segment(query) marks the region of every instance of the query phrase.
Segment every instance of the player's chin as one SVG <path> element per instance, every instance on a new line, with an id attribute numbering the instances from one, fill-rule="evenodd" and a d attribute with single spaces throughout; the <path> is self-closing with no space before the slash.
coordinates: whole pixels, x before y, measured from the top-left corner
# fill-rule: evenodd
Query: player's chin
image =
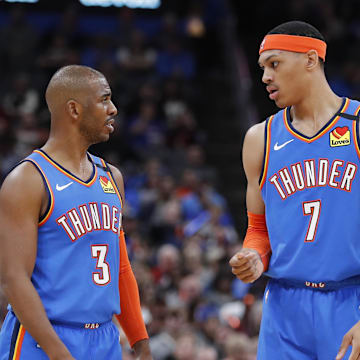
<path id="1" fill-rule="evenodd" d="M 100 135 L 99 138 L 100 141 L 98 142 L 104 142 L 108 141 L 110 137 L 110 133 L 106 132 L 105 132 L 101 134 L 98 135 Z"/>
<path id="2" fill-rule="evenodd" d="M 283 108 L 288 107 L 286 106 L 290 106 L 291 105 L 287 103 L 287 102 L 280 98 L 279 98 L 275 100 L 274 100 L 277 107 L 282 109 Z"/>
<path id="3" fill-rule="evenodd" d="M 91 144 L 94 145 L 100 143 L 106 142 L 108 141 L 110 136 L 108 135 L 110 134 L 98 134 L 98 135 L 95 140 L 94 138 L 92 142 L 91 140 Z"/>

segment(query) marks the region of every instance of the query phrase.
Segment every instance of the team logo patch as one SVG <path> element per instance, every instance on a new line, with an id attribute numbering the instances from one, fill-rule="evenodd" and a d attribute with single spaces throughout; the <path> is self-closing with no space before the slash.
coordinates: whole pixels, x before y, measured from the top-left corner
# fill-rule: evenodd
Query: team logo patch
<path id="1" fill-rule="evenodd" d="M 102 188 L 105 193 L 115 193 L 115 190 L 111 182 L 108 178 L 104 176 L 100 176 L 99 178 Z"/>
<path id="2" fill-rule="evenodd" d="M 346 126 L 342 126 L 344 127 L 337 127 L 332 131 L 330 133 L 330 146 L 333 147 L 345 146 L 350 144 L 351 142 L 350 131 L 348 127 Z"/>

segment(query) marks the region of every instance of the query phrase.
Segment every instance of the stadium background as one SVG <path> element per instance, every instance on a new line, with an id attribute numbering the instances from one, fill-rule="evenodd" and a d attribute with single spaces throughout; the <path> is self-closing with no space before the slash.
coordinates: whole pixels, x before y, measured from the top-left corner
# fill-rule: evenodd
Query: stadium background
<path id="1" fill-rule="evenodd" d="M 47 137 L 50 119 L 44 100 L 44 90 L 51 75 L 58 67 L 75 62 L 98 68 L 108 78 L 119 113 L 116 130 L 110 141 L 93 147 L 91 151 L 104 157 L 122 170 L 125 180 L 127 204 L 124 217 L 128 249 L 140 290 L 144 315 L 155 360 L 249 360 L 254 359 L 261 312 L 261 296 L 265 281 L 261 279 L 251 286 L 244 285 L 232 276 L 227 262 L 240 245 L 246 228 L 244 196 L 245 184 L 241 161 L 241 146 L 246 129 L 276 111 L 261 83 L 261 72 L 257 65 L 257 50 L 264 34 L 279 23 L 290 20 L 303 20 L 314 24 L 324 35 L 328 42 L 327 74 L 330 84 L 339 95 L 360 99 L 360 22 L 358 18 L 360 3 L 356 0 L 302 0 L 245 2 L 236 0 L 164 0 L 158 9 L 132 9 L 125 7 L 85 7 L 75 0 L 58 2 L 41 0 L 35 4 L 17 4 L 0 1 L 0 181 L 18 161 L 43 144 Z M 123 335 L 124 360 L 133 359 Z"/>

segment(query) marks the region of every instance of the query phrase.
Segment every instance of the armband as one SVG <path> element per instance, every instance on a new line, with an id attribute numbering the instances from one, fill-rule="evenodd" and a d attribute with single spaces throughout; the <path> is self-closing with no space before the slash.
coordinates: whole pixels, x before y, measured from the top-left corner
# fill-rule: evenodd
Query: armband
<path id="1" fill-rule="evenodd" d="M 267 271 L 271 254 L 271 249 L 266 222 L 264 214 L 255 214 L 248 211 L 248 227 L 245 238 L 243 243 L 243 247 L 255 250 L 259 253 L 264 266 L 264 271 Z"/>

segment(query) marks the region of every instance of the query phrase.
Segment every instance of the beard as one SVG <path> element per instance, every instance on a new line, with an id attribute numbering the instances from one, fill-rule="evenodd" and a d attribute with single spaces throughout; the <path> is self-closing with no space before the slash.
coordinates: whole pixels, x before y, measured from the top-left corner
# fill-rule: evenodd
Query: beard
<path id="1" fill-rule="evenodd" d="M 99 129 L 96 129 L 89 126 L 89 121 L 83 121 L 83 122 L 80 127 L 80 133 L 83 137 L 85 141 L 90 145 L 88 146 L 95 144 L 106 141 L 110 138 L 108 134 L 103 134 L 99 132 Z"/>

